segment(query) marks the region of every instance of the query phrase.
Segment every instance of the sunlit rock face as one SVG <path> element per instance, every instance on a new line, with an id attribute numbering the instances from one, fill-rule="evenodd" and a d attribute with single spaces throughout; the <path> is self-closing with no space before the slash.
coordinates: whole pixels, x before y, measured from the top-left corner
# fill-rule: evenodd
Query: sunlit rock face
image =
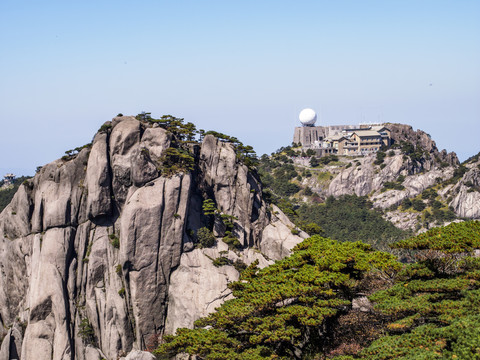
<path id="1" fill-rule="evenodd" d="M 227 283 L 238 279 L 238 273 L 233 266 L 213 267 L 211 259 L 222 255 L 249 264 L 257 259 L 262 267 L 286 255 L 307 234 L 291 235 L 292 223 L 276 209 L 272 211 L 262 199 L 262 188 L 255 174 L 239 161 L 232 146 L 210 135 L 205 136 L 202 143 L 191 145 L 194 161 L 194 170 L 165 175 L 162 170 L 162 155 L 172 144 L 172 134 L 163 128 L 126 116 L 114 118 L 95 135 L 92 145 L 81 150 L 77 155 L 55 161 L 43 167 L 35 177 L 21 186 L 11 203 L 0 215 L 0 325 L 9 331 L 1 334 L 0 359 L 51 360 L 78 359 L 83 360 L 152 358 L 140 350 L 150 349 L 166 331 L 172 333 L 180 326 L 192 327 L 194 320 L 211 312 L 228 297 Z M 217 245 L 209 249 L 197 249 L 195 232 L 209 222 L 201 210 L 204 199 L 212 199 L 219 211 L 235 217 L 232 231 L 244 248 L 234 253 L 217 237 Z"/>

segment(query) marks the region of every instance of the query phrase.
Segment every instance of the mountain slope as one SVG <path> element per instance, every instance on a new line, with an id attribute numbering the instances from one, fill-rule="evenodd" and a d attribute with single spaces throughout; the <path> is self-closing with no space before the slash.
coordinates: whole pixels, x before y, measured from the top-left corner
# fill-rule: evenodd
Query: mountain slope
<path id="1" fill-rule="evenodd" d="M 350 196 L 367 197 L 377 212 L 383 214 L 384 219 L 392 223 L 401 230 L 420 232 L 427 230 L 430 226 L 445 224 L 460 218 L 476 219 L 480 217 L 480 210 L 478 205 L 478 157 L 474 157 L 464 164 L 460 164 L 455 154 L 438 150 L 435 143 L 428 134 L 420 130 L 414 131 L 411 126 L 400 124 L 386 124 L 392 131 L 392 145 L 374 154 L 356 157 L 331 155 L 316 159 L 303 152 L 299 147 L 283 147 L 270 156 L 265 155 L 260 158 L 260 174 L 268 195 L 301 226 L 301 222 L 311 220 L 296 217 L 288 208 L 295 209 L 305 203 L 312 207 L 325 202 L 328 197 L 333 197 L 338 200 Z M 343 238 L 355 238 L 358 232 L 357 228 Z M 389 242 L 385 237 L 376 240 Z"/>
<path id="2" fill-rule="evenodd" d="M 0 215 L 0 322 L 3 328 L 11 327 L 16 330 L 5 335 L 2 348 L 7 360 L 21 354 L 22 359 L 117 359 L 133 349 L 143 349 L 153 346 L 164 333 L 166 324 L 171 332 L 179 325 L 192 326 L 195 319 L 212 311 L 209 303 L 222 304 L 227 282 L 238 279 L 239 273 L 231 261 L 220 267 L 212 266 L 213 256 L 238 259 L 239 265 L 257 260 L 264 266 L 271 262 L 254 248 L 261 249 L 269 259 L 278 259 L 303 238 L 291 233 L 292 224 L 280 213 L 274 214 L 263 199 L 261 186 L 255 174 L 244 164 L 245 147 L 237 142 L 205 135 L 201 144 L 194 139 L 196 133 L 194 125 L 169 116 L 158 119 L 122 116 L 104 124 L 94 138 L 93 143 L 69 152 L 62 158 L 42 167 L 35 177 L 21 185 L 11 202 Z M 183 284 L 185 277 L 175 275 L 177 270 L 193 274 L 199 263 L 210 263 L 198 277 L 207 276 L 219 280 L 210 282 Z M 200 248 L 200 229 L 215 236 L 209 248 Z M 182 301 L 190 303 L 189 321 L 185 322 L 182 317 Z M 213 206 L 212 214 L 202 209 L 206 202 Z M 182 286 L 186 286 L 192 291 L 184 292 Z"/>

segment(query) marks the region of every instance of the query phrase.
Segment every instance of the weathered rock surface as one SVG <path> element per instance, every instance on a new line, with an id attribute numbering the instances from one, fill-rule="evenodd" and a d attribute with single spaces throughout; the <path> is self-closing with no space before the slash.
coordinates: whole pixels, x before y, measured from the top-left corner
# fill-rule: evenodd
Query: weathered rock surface
<path id="1" fill-rule="evenodd" d="M 386 125 L 391 131 L 391 137 L 393 142 L 400 145 L 403 142 L 407 142 L 412 143 L 426 152 L 425 156 L 425 160 L 423 164 L 425 170 L 430 170 L 434 164 L 438 165 L 439 162 L 444 162 L 452 166 L 459 166 L 459 160 L 454 152 L 447 153 L 446 149 L 439 151 L 436 145 L 435 141 L 433 141 L 430 135 L 421 130 L 413 130 L 412 126 L 403 124 L 390 123 Z"/>
<path id="2" fill-rule="evenodd" d="M 467 169 L 468 169 L 459 182 L 454 185 L 449 191 L 453 195 L 453 199 L 449 204 L 454 210 L 457 216 L 467 218 L 476 219 L 480 219 L 480 158 L 476 160 L 466 164 Z"/>
<path id="3" fill-rule="evenodd" d="M 208 135 L 200 145 L 192 145 L 195 170 L 167 176 L 162 175 L 163 152 L 172 145 L 172 134 L 160 126 L 141 122 L 132 117 L 118 117 L 106 123 L 95 137 L 92 146 L 83 149 L 76 155 L 48 164 L 32 179 L 22 185 L 12 201 L 0 215 L 0 326 L 7 328 L 13 325 L 5 336 L 0 349 L 0 359 L 42 359 L 112 360 L 128 355 L 126 359 L 150 359 L 149 354 L 142 352 L 166 332 L 173 332 L 179 326 L 192 326 L 194 320 L 208 313 L 224 301 L 228 282 L 238 279 L 238 273 L 233 266 L 214 267 L 211 260 L 227 250 L 221 239 L 213 249 L 196 249 L 196 231 L 210 220 L 202 214 L 202 201 L 208 198 L 213 200 L 220 212 L 234 217 L 233 233 L 243 245 L 243 250 L 236 252 L 228 251 L 227 255 L 232 261 L 241 260 L 247 264 L 258 259 L 261 267 L 288 254 L 289 250 L 303 238 L 291 233 L 293 226 L 278 209 L 270 210 L 262 199 L 262 189 L 255 174 L 238 161 L 233 146 Z M 260 254 L 258 248 L 266 253 L 266 257 Z"/>
<path id="4" fill-rule="evenodd" d="M 453 174 L 454 169 L 451 167 L 443 169 L 433 169 L 427 172 L 406 177 L 402 184 L 404 186 L 404 190 L 388 190 L 384 192 L 377 192 L 370 197 L 373 202 L 375 207 L 386 209 L 392 206 L 400 204 L 405 198 L 412 198 L 423 192 L 427 188 L 441 181 L 449 179 Z"/>
<path id="5" fill-rule="evenodd" d="M 372 155 L 357 159 L 360 165 L 355 165 L 345 169 L 338 174 L 330 183 L 327 194 L 336 197 L 348 194 L 355 194 L 358 196 L 369 196 L 373 202 L 375 207 L 386 208 L 401 203 L 403 199 L 414 197 L 427 188 L 440 181 L 446 180 L 453 176 L 454 167 L 439 168 L 432 162 L 425 162 L 430 170 L 426 171 L 418 172 L 418 165 L 409 159 L 405 159 L 399 150 L 395 150 L 393 156 L 386 156 L 381 167 L 374 164 L 375 156 Z M 381 192 L 387 182 L 396 182 L 401 175 L 405 178 L 401 184 L 405 188 L 402 190 L 389 190 Z"/>
<path id="6" fill-rule="evenodd" d="M 273 213 L 273 218 L 269 225 L 267 225 L 263 231 L 263 240 L 260 245 L 260 249 L 267 258 L 274 260 L 278 260 L 289 255 L 291 250 L 298 242 L 297 238 L 292 236 L 292 231 L 295 227 L 289 220 L 280 210 L 277 206 L 273 205 L 272 207 Z M 308 237 L 307 233 L 300 231 L 298 235 L 302 238 Z"/>
<path id="7" fill-rule="evenodd" d="M 394 182 L 401 176 L 406 177 L 404 184 L 406 191 L 388 192 L 380 196 L 376 196 L 372 199 L 376 207 L 386 208 L 399 203 L 406 197 L 413 197 L 440 179 L 444 180 L 452 176 L 454 168 L 458 166 L 459 162 L 455 152 L 448 153 L 444 150 L 439 151 L 435 143 L 428 134 L 420 130 L 414 131 L 411 126 L 400 124 L 386 124 L 391 131 L 391 135 L 394 146 L 402 148 L 404 143 L 412 144 L 410 148 L 422 156 L 406 156 L 399 150 L 393 150 L 394 155 L 385 157 L 381 166 L 374 164 L 376 156 L 371 155 L 355 159 L 349 167 L 336 174 L 330 183 L 325 195 L 331 195 L 336 197 L 347 194 L 355 194 L 359 196 L 371 195 L 381 190 L 387 182 Z"/>

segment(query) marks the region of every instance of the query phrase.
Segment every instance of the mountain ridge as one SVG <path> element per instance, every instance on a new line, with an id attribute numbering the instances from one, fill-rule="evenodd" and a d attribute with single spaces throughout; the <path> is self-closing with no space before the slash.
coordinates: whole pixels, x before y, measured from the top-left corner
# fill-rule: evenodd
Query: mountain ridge
<path id="1" fill-rule="evenodd" d="M 261 186 L 256 177 L 243 163 L 241 146 L 205 134 L 201 143 L 192 140 L 195 130 L 194 125 L 172 117 L 150 119 L 121 116 L 103 125 L 95 136 L 93 143 L 70 152 L 64 157 L 42 167 L 34 178 L 22 184 L 10 203 L 0 214 L 0 323 L 5 328 L 11 326 L 19 331 L 6 335 L 1 348 L 6 359 L 20 355 L 22 359 L 115 359 L 135 350 L 145 350 L 163 334 L 168 321 L 170 332 L 175 330 L 178 301 L 168 302 L 175 297 L 169 291 L 171 279 L 179 278 L 172 274 L 178 269 L 192 269 L 198 266 L 180 255 L 190 252 L 204 263 L 209 260 L 208 256 L 233 257 L 246 264 L 258 260 L 265 266 L 288 253 L 306 234 L 291 234 L 292 223 L 280 214 L 274 214 L 263 200 Z M 190 301 L 190 327 L 195 319 L 213 310 L 208 304 L 214 300 L 218 306 L 224 299 L 216 299 L 227 282 L 238 278 L 238 271 L 233 267 L 227 272 L 211 264 L 204 274 L 215 275 L 220 281 L 202 284 L 188 294 L 183 292 L 177 295 Z M 212 250 L 199 247 L 199 231 L 202 227 L 215 236 Z M 208 214 L 201 208 L 208 199 L 213 205 L 213 213 Z"/>

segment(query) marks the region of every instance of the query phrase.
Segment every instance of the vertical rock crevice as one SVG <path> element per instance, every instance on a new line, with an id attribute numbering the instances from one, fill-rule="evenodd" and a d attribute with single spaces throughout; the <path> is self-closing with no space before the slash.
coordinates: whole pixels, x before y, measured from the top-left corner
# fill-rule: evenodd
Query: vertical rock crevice
<path id="1" fill-rule="evenodd" d="M 195 170 L 166 176 L 161 175 L 162 156 L 172 143 L 172 134 L 157 125 L 143 123 L 132 117 L 116 117 L 95 135 L 91 149 L 86 148 L 70 158 L 55 161 L 43 167 L 33 180 L 21 186 L 11 203 L 0 215 L 0 314 L 2 323 L 9 327 L 17 318 L 27 327 L 21 339 L 12 333 L 4 339 L 0 353 L 11 358 L 17 350 L 23 359 L 65 360 L 116 359 L 135 349 L 143 350 L 152 346 L 163 333 L 175 331 L 185 303 L 190 312 L 186 326 L 192 326 L 195 319 L 224 301 L 226 284 L 238 278 L 238 272 L 232 267 L 216 268 L 206 254 L 217 256 L 226 245 L 219 241 L 217 247 L 210 249 L 195 249 L 195 232 L 204 225 L 205 218 L 202 213 L 202 200 L 212 198 L 222 212 L 236 217 L 235 232 L 244 246 L 241 257 L 249 263 L 256 258 L 248 246 L 275 243 L 269 236 L 274 232 L 266 230 L 270 223 L 258 180 L 237 158 L 233 146 L 208 134 L 201 145 L 192 146 L 195 162 Z M 274 225 L 282 239 L 280 244 L 271 247 L 270 255 L 272 259 L 285 255 L 301 238 L 290 233 L 290 224 L 286 218 Z M 203 300 L 199 299 L 200 294 L 210 294 Z M 15 351 L 9 344 L 16 343 Z M 268 263 L 263 257 L 262 264 Z"/>

